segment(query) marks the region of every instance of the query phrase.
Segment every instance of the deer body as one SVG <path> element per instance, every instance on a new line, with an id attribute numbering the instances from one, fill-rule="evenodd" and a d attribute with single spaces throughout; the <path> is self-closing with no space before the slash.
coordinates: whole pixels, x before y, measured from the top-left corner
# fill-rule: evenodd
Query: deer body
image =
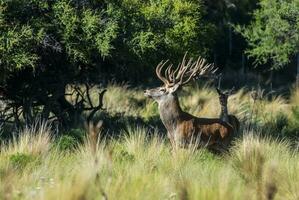
<path id="1" fill-rule="evenodd" d="M 170 94 L 162 100 L 158 100 L 158 105 L 160 117 L 166 129 L 167 129 L 168 137 L 173 145 L 177 145 L 182 147 L 187 145 L 192 141 L 198 141 L 201 146 L 206 146 L 212 149 L 214 148 L 225 147 L 229 144 L 231 138 L 230 134 L 232 131 L 232 127 L 219 119 L 203 118 L 199 118 L 192 115 L 183 111 L 182 110 L 179 104 L 178 97 L 174 94 Z M 149 96 L 147 93 L 153 92 L 149 90 L 145 94 Z"/>
<path id="2" fill-rule="evenodd" d="M 198 142 L 200 146 L 205 146 L 213 150 L 225 149 L 230 142 L 233 131 L 232 126 L 220 119 L 199 118 L 183 111 L 180 106 L 178 98 L 176 93 L 178 89 L 188 82 L 193 78 L 198 78 L 202 76 L 206 76 L 210 73 L 214 73 L 213 65 L 205 64 L 205 60 L 200 58 L 194 63 L 191 58 L 187 63 L 185 60 L 185 55 L 181 64 L 174 70 L 172 65 L 169 65 L 164 72 L 163 76 L 161 72 L 163 67 L 167 62 L 162 62 L 157 66 L 156 71 L 157 76 L 164 84 L 164 86 L 151 89 L 145 91 L 145 96 L 152 98 L 158 103 L 160 117 L 164 125 L 167 130 L 168 136 L 173 146 L 185 146 L 193 141 Z"/>

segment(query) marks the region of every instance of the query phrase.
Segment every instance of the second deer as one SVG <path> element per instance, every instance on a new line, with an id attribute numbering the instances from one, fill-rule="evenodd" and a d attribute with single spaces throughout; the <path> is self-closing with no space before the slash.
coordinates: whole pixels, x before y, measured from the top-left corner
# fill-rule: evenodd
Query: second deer
<path id="1" fill-rule="evenodd" d="M 234 88 L 228 91 L 223 91 L 219 88 L 216 88 L 217 92 L 219 96 L 219 100 L 221 108 L 220 117 L 223 121 L 230 124 L 233 128 L 235 133 L 239 133 L 240 123 L 237 117 L 233 115 L 228 114 L 228 109 L 227 105 L 228 101 L 228 97 L 233 94 Z"/>
<path id="2" fill-rule="evenodd" d="M 199 57 L 197 61 L 192 61 L 192 59 L 186 61 L 186 55 L 185 55 L 180 65 L 175 69 L 171 63 L 162 74 L 163 67 L 168 63 L 162 61 L 156 68 L 156 75 L 164 84 L 163 86 L 151 89 L 145 90 L 145 96 L 153 98 L 158 104 L 160 117 L 167 131 L 168 135 L 173 147 L 178 146 L 184 146 L 195 138 L 200 144 L 208 147 L 209 149 L 218 151 L 220 149 L 226 148 L 229 144 L 232 138 L 233 133 L 233 129 L 231 125 L 218 118 L 199 118 L 185 112 L 181 109 L 177 95 L 177 91 L 186 84 L 195 78 L 199 78 L 211 75 L 216 71 L 212 64 L 207 64 L 205 60 Z"/>

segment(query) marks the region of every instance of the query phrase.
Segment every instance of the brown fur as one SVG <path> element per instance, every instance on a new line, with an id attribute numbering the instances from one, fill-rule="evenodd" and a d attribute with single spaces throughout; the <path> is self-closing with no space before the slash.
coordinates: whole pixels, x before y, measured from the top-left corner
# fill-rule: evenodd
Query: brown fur
<path id="1" fill-rule="evenodd" d="M 227 148 L 231 140 L 233 133 L 233 129 L 231 125 L 217 118 L 199 118 L 191 115 L 183 111 L 180 106 L 178 99 L 175 94 L 168 94 L 167 98 L 161 99 L 163 100 L 158 100 L 160 117 L 168 133 L 168 136 L 173 146 L 179 146 L 184 147 L 192 141 L 198 141 L 200 146 L 205 146 L 213 150 L 219 149 L 223 149 Z M 153 93 L 155 89 L 146 91 L 146 95 L 149 96 Z"/>
<path id="2" fill-rule="evenodd" d="M 233 128 L 229 124 L 225 123 L 221 120 L 216 118 L 199 118 L 191 115 L 187 113 L 182 112 L 177 124 L 174 134 L 174 138 L 179 138 L 175 142 L 181 146 L 188 144 L 193 140 L 197 140 L 201 146 L 205 146 L 212 149 L 215 147 L 220 148 L 225 148 L 229 145 L 231 138 L 231 133 L 233 132 Z"/>

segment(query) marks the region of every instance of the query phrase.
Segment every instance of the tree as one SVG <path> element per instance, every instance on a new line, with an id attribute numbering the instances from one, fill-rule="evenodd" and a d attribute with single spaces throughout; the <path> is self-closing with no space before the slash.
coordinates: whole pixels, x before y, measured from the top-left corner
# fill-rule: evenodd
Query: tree
<path id="1" fill-rule="evenodd" d="M 76 2 L 72 2 L 64 0 L 59 1 L 19 0 L 11 0 L 7 1 L 1 1 L 0 52 L 2 82 L 5 92 L 4 98 L 9 101 L 7 110 L 18 120 L 21 113 L 25 122 L 30 123 L 37 114 L 46 119 L 52 114 L 57 117 L 62 126 L 67 126 L 73 122 L 83 111 L 78 102 L 74 105 L 67 101 L 65 97 L 65 87 L 69 84 L 81 82 L 88 76 L 88 70 L 92 69 L 96 62 L 109 55 L 112 47 L 111 42 L 116 38 L 117 32 L 117 25 L 116 20 L 108 9 L 102 9 L 99 3 L 97 8 L 90 4 L 86 5 L 84 1 Z"/>
<path id="2" fill-rule="evenodd" d="M 205 56 L 209 54 L 214 43 L 215 27 L 204 19 L 205 13 L 205 7 L 202 0 L 152 0 L 146 1 L 126 0 L 116 1 L 113 5 L 118 14 L 120 31 L 115 43 L 115 50 L 110 58 L 106 62 L 115 67 L 108 69 L 110 74 L 114 74 L 118 77 L 124 80 L 131 80 L 139 78 L 144 79 L 140 74 L 146 75 L 151 74 L 156 64 L 159 60 L 168 58 L 177 61 L 181 58 L 186 51 L 195 56 L 201 55 Z"/>
<path id="3" fill-rule="evenodd" d="M 84 110 L 93 108 L 98 110 L 99 106 L 89 106 L 89 100 L 84 95 L 88 94 L 89 86 L 114 78 L 120 81 L 136 79 L 137 75 L 147 75 L 161 58 L 177 58 L 187 50 L 192 54 L 207 54 L 214 39 L 210 37 L 214 30 L 212 25 L 206 22 L 203 18 L 205 8 L 200 0 L 156 0 L 148 1 L 126 0 L 43 0 L 0 0 L 0 61 L 2 96 L 9 107 L 3 110 L 11 114 L 7 118 L 18 120 L 21 116 L 28 124 L 37 116 L 47 119 L 51 116 L 56 117 L 63 127 L 67 127 L 76 121 L 77 116 L 81 116 Z M 85 85 L 85 91 L 81 91 L 78 87 L 73 88 L 79 99 L 74 104 L 66 100 L 66 87 L 71 84 L 76 85 L 81 84 Z"/>
<path id="4" fill-rule="evenodd" d="M 208 20 L 215 25 L 217 34 L 214 37 L 216 41 L 213 50 L 214 56 L 214 60 L 219 67 L 223 67 L 228 66 L 235 69 L 241 67 L 242 55 L 246 45 L 246 41 L 238 34 L 233 31 L 233 25 L 236 24 L 245 25 L 249 23 L 252 17 L 252 12 L 257 6 L 257 0 L 204 0 L 205 4 L 207 8 L 207 14 L 206 16 Z"/>
<path id="5" fill-rule="evenodd" d="M 265 64 L 272 61 L 272 68 L 275 69 L 279 68 L 289 63 L 291 59 L 299 50 L 299 0 L 288 0 L 284 1 L 278 0 L 261 0 L 258 8 L 254 13 L 253 21 L 247 26 L 238 26 L 236 30 L 241 33 L 243 37 L 247 40 L 249 47 L 247 51 L 249 56 L 254 58 L 257 64 Z"/>

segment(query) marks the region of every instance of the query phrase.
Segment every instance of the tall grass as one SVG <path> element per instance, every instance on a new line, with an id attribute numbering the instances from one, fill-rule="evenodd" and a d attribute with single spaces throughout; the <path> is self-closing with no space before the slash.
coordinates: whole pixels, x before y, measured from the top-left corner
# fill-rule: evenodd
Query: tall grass
<path id="1" fill-rule="evenodd" d="M 166 138 L 164 129 L 152 128 L 127 124 L 118 137 L 103 137 L 99 126 L 94 125 L 86 129 L 88 133 L 84 141 L 70 150 L 64 151 L 57 147 L 58 143 L 53 136 L 49 124 L 41 124 L 22 130 L 10 141 L 1 143 L 0 152 L 0 199 L 17 199 L 34 200 L 61 199 L 66 200 L 99 199 L 233 199 L 283 199 L 299 199 L 299 154 L 291 141 L 278 139 L 275 132 L 281 130 L 276 127 L 270 129 L 275 137 L 263 136 L 274 119 L 278 119 L 281 114 L 286 116 L 288 120 L 294 117 L 289 112 L 297 104 L 297 92 L 293 93 L 290 102 L 279 96 L 271 100 L 261 99 L 254 102 L 245 90 L 240 90 L 229 99 L 229 112 L 239 117 L 244 125 L 249 120 L 257 126 L 242 130 L 242 136 L 236 139 L 229 152 L 225 155 L 217 156 L 203 149 L 197 149 L 192 146 L 185 149 L 178 148 L 173 150 L 169 142 Z M 104 100 L 106 107 L 112 115 L 121 112 L 123 117 L 130 116 L 139 116 L 149 124 L 145 119 L 158 118 L 156 104 L 144 98 L 141 90 L 132 90 L 110 85 Z M 197 116 L 206 117 L 217 117 L 219 113 L 218 97 L 214 90 L 199 87 L 195 89 L 188 88 L 179 94 L 182 107 L 187 111 Z"/>
<path id="2" fill-rule="evenodd" d="M 36 122 L 33 126 L 29 127 L 25 127 L 25 129 L 19 131 L 18 133 L 14 134 L 12 140 L 8 141 L 8 145 L 3 142 L 1 144 L 1 153 L 4 154 L 11 154 L 15 153 L 20 152 L 37 155 L 40 154 L 47 152 L 50 148 L 50 144 L 53 138 L 51 136 L 51 127 L 46 123 Z"/>
<path id="3" fill-rule="evenodd" d="M 240 121 L 251 124 L 258 128 L 272 126 L 270 129 L 268 127 L 269 132 L 274 132 L 274 129 L 278 128 L 282 129 L 284 127 L 276 127 L 276 123 L 282 126 L 286 125 L 283 121 L 284 117 L 290 120 L 294 117 L 291 113 L 292 108 L 297 107 L 298 103 L 298 91 L 292 90 L 290 98 L 288 99 L 278 95 L 271 98 L 267 98 L 267 95 L 257 100 L 252 99 L 251 92 L 244 88 L 239 90 L 228 99 L 228 107 L 229 113 L 238 117 Z M 141 118 L 144 122 L 157 121 L 159 120 L 159 115 L 157 105 L 153 100 L 145 97 L 142 90 L 134 88 L 130 90 L 128 85 L 118 85 L 112 84 L 107 87 L 107 92 L 104 97 L 104 105 L 111 116 L 134 117 Z M 193 85 L 195 86 L 186 87 L 181 91 L 178 94 L 182 108 L 186 111 L 196 116 L 203 117 L 218 117 L 220 113 L 220 106 L 216 89 L 205 86 Z M 97 101 L 97 89 L 93 89 L 91 92 L 95 102 Z"/>
<path id="4" fill-rule="evenodd" d="M 23 144 L 28 143 L 27 137 L 19 137 L 12 142 L 1 147 L 0 160 L 0 199 L 96 199 L 100 198 L 109 199 L 272 199 L 298 199 L 299 195 L 299 160 L 298 153 L 292 150 L 288 142 L 276 140 L 269 138 L 259 138 L 255 132 L 244 133 L 244 137 L 237 140 L 228 154 L 220 156 L 214 155 L 203 149 L 195 150 L 191 148 L 171 150 L 170 144 L 157 133 L 150 133 L 146 128 L 138 127 L 128 127 L 122 138 L 107 140 L 103 139 L 95 143 L 87 140 L 71 152 L 60 151 L 55 148 L 40 148 L 42 137 L 33 137 L 38 130 L 34 129 L 28 129 L 26 134 L 31 135 L 31 148 L 24 148 Z M 36 157 L 20 168 L 14 166 L 10 156 L 18 154 L 36 155 Z M 42 143 L 51 146 L 54 140 L 47 140 Z M 50 132 L 44 132 L 45 138 L 51 138 Z M 96 144 L 97 151 L 93 150 L 92 144 Z"/>

